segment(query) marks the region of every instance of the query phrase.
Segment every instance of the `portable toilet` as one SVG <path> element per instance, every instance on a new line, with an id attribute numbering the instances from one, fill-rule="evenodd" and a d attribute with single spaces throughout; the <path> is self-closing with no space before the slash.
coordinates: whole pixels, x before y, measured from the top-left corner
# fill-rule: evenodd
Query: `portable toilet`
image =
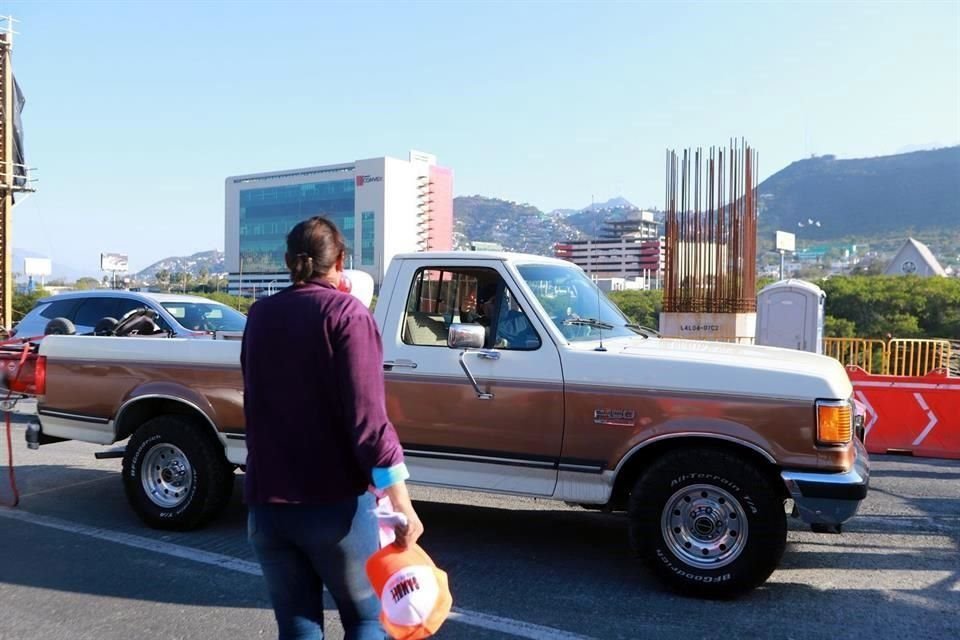
<path id="1" fill-rule="evenodd" d="M 807 281 L 796 279 L 788 279 L 771 284 L 759 292 L 757 299 L 757 317 L 756 344 L 760 345 L 781 347 L 807 351 L 822 354 L 825 293 L 817 286 Z"/>

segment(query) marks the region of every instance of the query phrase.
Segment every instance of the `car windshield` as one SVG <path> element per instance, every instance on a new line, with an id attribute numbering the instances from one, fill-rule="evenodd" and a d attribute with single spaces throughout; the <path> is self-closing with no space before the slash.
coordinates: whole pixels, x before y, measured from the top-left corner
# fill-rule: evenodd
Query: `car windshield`
<path id="1" fill-rule="evenodd" d="M 554 324 L 569 341 L 595 340 L 608 337 L 637 336 L 636 332 L 627 327 L 629 321 L 623 314 L 581 270 L 573 266 L 538 264 L 518 265 L 518 270 Z"/>
<path id="2" fill-rule="evenodd" d="M 225 305 L 213 302 L 160 302 L 164 309 L 172 315 L 180 325 L 189 330 L 210 332 L 219 331 L 244 331 L 247 316 Z"/>

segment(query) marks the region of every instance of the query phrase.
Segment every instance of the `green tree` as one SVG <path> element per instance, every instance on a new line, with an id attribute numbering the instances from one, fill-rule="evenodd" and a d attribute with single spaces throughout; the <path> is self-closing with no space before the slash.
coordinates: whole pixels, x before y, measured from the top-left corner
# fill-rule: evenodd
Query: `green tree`
<path id="1" fill-rule="evenodd" d="M 192 274 L 186 271 L 180 271 L 171 274 L 171 285 L 172 289 L 181 291 L 181 292 L 186 293 L 193 279 Z"/>
<path id="2" fill-rule="evenodd" d="M 80 290 L 86 290 L 95 289 L 100 287 L 100 282 L 98 279 L 91 277 L 80 277 L 74 284 L 74 288 Z"/>
<path id="3" fill-rule="evenodd" d="M 828 278 L 817 282 L 826 294 L 826 314 L 836 319 L 845 319 L 855 324 L 857 337 L 872 338 L 884 338 L 888 335 L 903 338 L 911 337 L 960 339 L 960 280 L 954 278 L 902 276 L 849 276 Z"/>
<path id="4" fill-rule="evenodd" d="M 654 329 L 659 329 L 659 315 L 662 310 L 663 302 L 663 292 L 659 290 L 628 290 L 611 292 L 606 295 L 621 309 L 631 322 Z"/>
<path id="5" fill-rule="evenodd" d="M 154 278 L 158 286 L 169 292 L 170 288 L 171 274 L 169 270 L 165 269 L 160 269 L 155 272 Z"/>
<path id="6" fill-rule="evenodd" d="M 199 291 L 196 295 L 219 302 L 232 308 L 237 309 L 243 313 L 247 313 L 254 301 L 252 298 L 235 296 L 222 292 L 204 293 Z"/>
<path id="7" fill-rule="evenodd" d="M 19 292 L 14 292 L 12 301 L 13 311 L 13 324 L 19 322 L 36 304 L 41 299 L 50 295 L 48 291 L 38 288 L 29 293 Z"/>
<path id="8" fill-rule="evenodd" d="M 856 337 L 856 326 L 853 321 L 843 318 L 837 318 L 827 314 L 824 321 L 824 335 L 827 337 Z"/>

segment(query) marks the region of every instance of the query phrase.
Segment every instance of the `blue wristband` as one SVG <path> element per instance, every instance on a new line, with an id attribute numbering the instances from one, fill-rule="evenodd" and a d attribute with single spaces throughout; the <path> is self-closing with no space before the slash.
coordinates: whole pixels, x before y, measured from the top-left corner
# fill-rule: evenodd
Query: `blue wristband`
<path id="1" fill-rule="evenodd" d="M 401 463 L 388 468 L 378 467 L 373 469 L 372 476 L 373 484 L 376 489 L 385 489 L 409 478 L 410 476 L 405 463 Z"/>

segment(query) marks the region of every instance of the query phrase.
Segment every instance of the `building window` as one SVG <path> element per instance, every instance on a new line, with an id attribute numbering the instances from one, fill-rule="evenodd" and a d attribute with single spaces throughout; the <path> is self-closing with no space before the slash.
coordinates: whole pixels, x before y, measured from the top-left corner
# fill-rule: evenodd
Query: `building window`
<path id="1" fill-rule="evenodd" d="M 355 188 L 353 179 L 320 182 L 240 190 L 239 196 L 240 255 L 243 273 L 280 273 L 286 270 L 284 259 L 286 235 L 294 225 L 312 216 L 322 215 L 333 221 L 345 236 L 348 253 L 352 253 L 355 224 Z"/>
<path id="2" fill-rule="evenodd" d="M 376 243 L 375 242 L 375 213 L 372 211 L 364 211 L 361 215 L 361 245 L 360 249 L 361 261 L 361 266 L 373 266 L 375 262 Z"/>

